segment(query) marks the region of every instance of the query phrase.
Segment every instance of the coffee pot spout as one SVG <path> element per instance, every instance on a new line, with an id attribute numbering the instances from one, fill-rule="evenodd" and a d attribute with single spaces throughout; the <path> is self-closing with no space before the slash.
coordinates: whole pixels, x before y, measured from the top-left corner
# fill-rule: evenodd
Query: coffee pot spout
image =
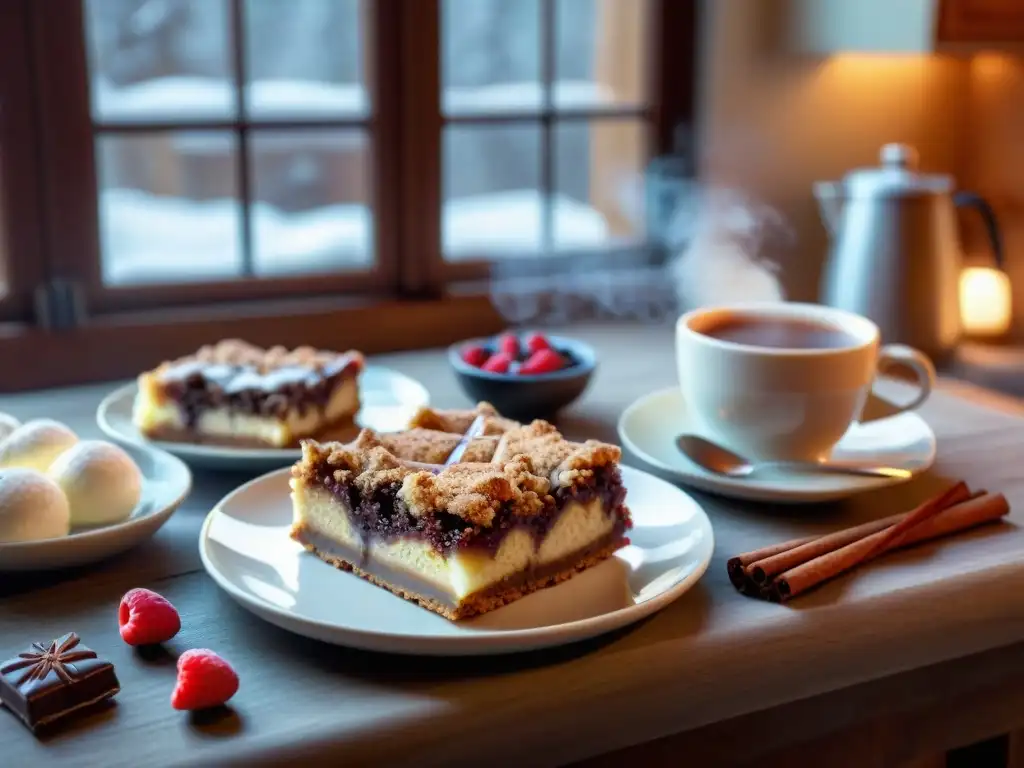
<path id="1" fill-rule="evenodd" d="M 818 204 L 820 215 L 830 236 L 834 237 L 839 229 L 846 198 L 844 184 L 840 181 L 820 181 L 814 183 L 813 191 Z"/>

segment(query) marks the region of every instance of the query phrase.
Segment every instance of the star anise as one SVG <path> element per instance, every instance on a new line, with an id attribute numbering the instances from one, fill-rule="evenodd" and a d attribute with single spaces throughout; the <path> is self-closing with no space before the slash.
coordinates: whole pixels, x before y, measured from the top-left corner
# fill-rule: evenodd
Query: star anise
<path id="1" fill-rule="evenodd" d="M 6 665 L 0 671 L 4 674 L 25 668 L 25 672 L 15 684 L 18 689 L 29 682 L 45 679 L 52 669 L 64 683 L 73 683 L 73 678 L 66 666 L 74 662 L 98 657 L 93 650 L 73 650 L 81 641 L 76 633 L 71 633 L 52 641 L 48 648 L 39 643 L 32 643 L 33 650 L 21 653 L 17 659 Z"/>

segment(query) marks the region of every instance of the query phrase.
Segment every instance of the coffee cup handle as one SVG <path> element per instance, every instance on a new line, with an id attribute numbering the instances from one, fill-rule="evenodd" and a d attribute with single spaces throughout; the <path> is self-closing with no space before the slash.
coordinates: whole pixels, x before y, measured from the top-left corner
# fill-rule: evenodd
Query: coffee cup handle
<path id="1" fill-rule="evenodd" d="M 914 373 L 919 392 L 909 403 L 901 405 L 894 405 L 895 410 L 888 415 L 893 415 L 915 409 L 927 400 L 936 385 L 936 371 L 932 362 L 926 355 L 918 350 L 908 346 L 899 344 L 891 344 L 882 346 L 879 352 L 877 370 L 880 375 L 890 368 L 903 367 Z"/>

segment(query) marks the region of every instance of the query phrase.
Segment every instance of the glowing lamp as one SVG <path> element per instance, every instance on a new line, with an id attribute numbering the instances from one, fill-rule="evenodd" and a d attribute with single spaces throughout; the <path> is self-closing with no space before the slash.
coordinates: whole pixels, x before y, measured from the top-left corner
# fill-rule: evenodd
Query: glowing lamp
<path id="1" fill-rule="evenodd" d="M 964 269 L 960 275 L 959 290 L 960 315 L 964 333 L 973 336 L 1000 336 L 1008 331 L 1011 321 L 1011 288 L 1008 276 L 1001 270 L 988 267 L 970 267 Z"/>

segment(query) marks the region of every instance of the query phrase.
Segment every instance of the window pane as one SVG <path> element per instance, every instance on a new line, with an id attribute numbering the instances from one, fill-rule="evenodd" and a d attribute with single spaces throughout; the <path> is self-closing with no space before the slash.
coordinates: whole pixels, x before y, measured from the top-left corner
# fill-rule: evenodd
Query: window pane
<path id="1" fill-rule="evenodd" d="M 361 116 L 368 112 L 368 101 L 364 81 L 365 52 L 362 41 L 370 39 L 365 21 L 367 9 L 363 0 L 247 0 L 245 14 L 247 70 L 250 81 L 247 85 L 247 104 L 250 116 L 257 119 Z"/>
<path id="2" fill-rule="evenodd" d="M 445 256 L 451 260 L 507 256 L 542 251 L 544 214 L 541 202 L 541 127 L 528 125 L 490 125 L 486 126 L 450 126 L 445 130 L 443 171 L 444 201 L 442 239 Z"/>
<path id="3" fill-rule="evenodd" d="M 646 62 L 649 50 L 647 26 L 652 14 L 649 0 L 553 0 L 556 4 L 556 22 L 555 81 L 553 100 L 556 108 L 589 108 L 613 105 L 639 105 L 645 101 Z"/>
<path id="4" fill-rule="evenodd" d="M 558 123 L 555 128 L 555 178 L 554 241 L 556 248 L 565 249 L 604 247 L 640 239 L 644 234 L 642 175 L 646 160 L 647 125 L 643 121 L 624 119 L 600 120 Z"/>
<path id="5" fill-rule="evenodd" d="M 252 164 L 254 203 L 250 211 L 254 235 L 254 267 L 257 275 L 286 275 L 367 267 L 373 260 L 373 218 L 371 208 L 371 175 L 368 138 L 362 130 L 322 130 L 318 131 L 263 131 L 252 134 L 250 148 Z"/>
<path id="6" fill-rule="evenodd" d="M 541 79 L 541 0 L 442 0 L 442 108 L 446 114 L 491 113 L 498 111 L 540 110 L 544 103 Z"/>
<path id="7" fill-rule="evenodd" d="M 85 14 L 91 68 L 93 115 L 101 121 L 128 121 L 228 119 L 236 112 L 236 101 L 231 76 L 228 12 L 226 0 L 85 0 Z"/>
<path id="8" fill-rule="evenodd" d="M 190 132 L 100 136 L 97 149 L 100 192 L 100 219 L 103 282 L 115 285 L 162 282 L 186 282 L 238 276 L 242 273 L 241 229 L 237 187 L 237 146 L 235 137 L 228 132 Z"/>

